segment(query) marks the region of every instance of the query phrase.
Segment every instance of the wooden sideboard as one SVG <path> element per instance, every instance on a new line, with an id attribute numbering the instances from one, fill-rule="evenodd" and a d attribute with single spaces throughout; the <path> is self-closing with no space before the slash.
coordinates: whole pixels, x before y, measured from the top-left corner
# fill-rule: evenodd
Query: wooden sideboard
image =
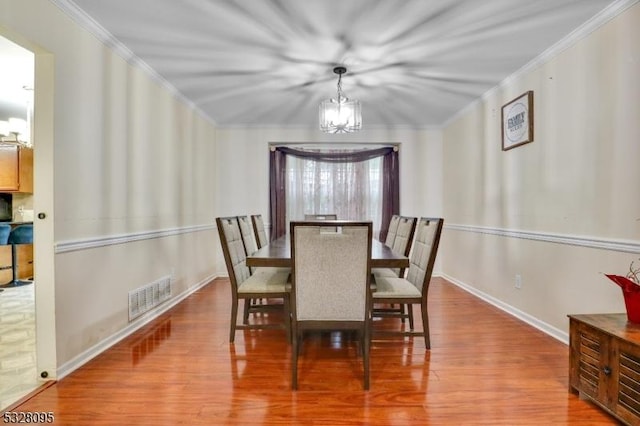
<path id="1" fill-rule="evenodd" d="M 640 425 L 640 324 L 628 323 L 626 314 L 588 314 L 586 315 L 569 315 L 570 323 L 570 339 L 569 382 L 571 391 L 589 399 L 626 424 L 633 425 Z"/>

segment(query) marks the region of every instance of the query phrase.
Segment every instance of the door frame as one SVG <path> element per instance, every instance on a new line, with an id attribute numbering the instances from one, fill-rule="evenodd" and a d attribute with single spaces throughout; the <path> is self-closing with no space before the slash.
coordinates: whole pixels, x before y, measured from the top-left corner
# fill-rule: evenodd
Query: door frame
<path id="1" fill-rule="evenodd" d="M 34 152 L 34 193 L 33 197 L 34 213 L 34 258 L 36 337 L 36 355 L 37 373 L 41 382 L 57 379 L 55 300 L 55 252 L 54 229 L 54 76 L 55 67 L 53 54 L 27 39 L 18 33 L 0 25 L 0 35 L 34 53 L 34 114 L 33 118 L 34 128 L 32 137 Z"/>

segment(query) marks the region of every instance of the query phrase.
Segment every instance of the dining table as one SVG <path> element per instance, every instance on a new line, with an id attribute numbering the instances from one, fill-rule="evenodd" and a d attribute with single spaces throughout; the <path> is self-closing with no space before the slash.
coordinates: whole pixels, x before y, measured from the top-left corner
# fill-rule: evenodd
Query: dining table
<path id="1" fill-rule="evenodd" d="M 251 267 L 292 267 L 291 257 L 290 236 L 284 235 L 272 241 L 252 254 L 246 257 L 246 266 Z M 391 248 L 378 240 L 372 239 L 371 268 L 405 268 L 409 267 L 409 257 L 394 253 Z"/>

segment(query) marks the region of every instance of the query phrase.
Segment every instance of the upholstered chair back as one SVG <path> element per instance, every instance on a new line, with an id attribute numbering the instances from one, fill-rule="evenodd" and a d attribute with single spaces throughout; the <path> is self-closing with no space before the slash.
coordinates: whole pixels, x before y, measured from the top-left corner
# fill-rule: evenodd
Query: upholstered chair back
<path id="1" fill-rule="evenodd" d="M 403 256 L 409 256 L 416 226 L 417 218 L 413 217 L 407 217 L 401 216 L 398 221 L 396 230 L 396 234 L 392 248 L 392 251 Z M 393 270 L 396 276 L 404 277 L 404 268 L 395 268 Z"/>
<path id="2" fill-rule="evenodd" d="M 424 296 L 425 284 L 427 287 L 432 274 L 440 238 L 443 222 L 443 218 L 426 218 L 422 217 L 417 223 L 415 233 L 416 235 L 410 260 L 410 265 L 406 279 L 416 286 Z"/>
<path id="3" fill-rule="evenodd" d="M 263 219 L 261 215 L 252 215 L 251 217 L 254 230 L 255 237 L 258 249 L 259 249 L 267 245 L 268 243 L 265 227 Z"/>
<path id="4" fill-rule="evenodd" d="M 0 224 L 0 245 L 6 245 L 8 244 L 8 240 L 11 230 L 11 225 L 7 224 Z"/>
<path id="5" fill-rule="evenodd" d="M 337 214 L 305 214 L 305 220 L 337 220 Z"/>
<path id="6" fill-rule="evenodd" d="M 398 223 L 396 235 L 392 249 L 396 253 L 401 255 L 408 256 L 415 230 L 417 218 L 411 217 L 401 217 Z"/>
<path id="7" fill-rule="evenodd" d="M 219 234 L 225 261 L 232 287 L 236 289 L 241 284 L 250 276 L 250 271 L 245 262 L 246 254 L 237 218 L 235 217 L 216 218 Z"/>
<path id="8" fill-rule="evenodd" d="M 254 238 L 252 226 L 249 216 L 238 216 L 237 218 L 240 231 L 245 250 L 245 253 L 247 256 L 253 254 L 257 250 L 256 245 Z"/>
<path id="9" fill-rule="evenodd" d="M 321 226 L 312 222 L 291 222 L 291 227 L 293 270 L 294 313 L 296 321 L 364 321 L 367 315 L 369 288 L 372 226 L 371 222 L 343 222 L 331 222 L 339 226 L 338 232 L 323 232 Z M 340 226 L 341 223 L 349 225 Z"/>
<path id="10" fill-rule="evenodd" d="M 337 220 L 337 214 L 305 214 L 305 220 L 308 221 L 322 221 Z M 332 226 L 329 227 L 326 227 L 322 228 L 322 231 L 331 232 L 336 232 L 338 227 Z"/>
<path id="11" fill-rule="evenodd" d="M 398 215 L 393 215 L 390 221 L 389 226 L 388 232 L 386 238 L 385 243 L 388 247 L 393 248 L 396 236 L 397 230 L 400 220 L 400 216 Z"/>
<path id="12" fill-rule="evenodd" d="M 33 224 L 22 224 L 24 225 L 19 225 L 12 229 L 8 239 L 9 244 L 33 244 Z"/>

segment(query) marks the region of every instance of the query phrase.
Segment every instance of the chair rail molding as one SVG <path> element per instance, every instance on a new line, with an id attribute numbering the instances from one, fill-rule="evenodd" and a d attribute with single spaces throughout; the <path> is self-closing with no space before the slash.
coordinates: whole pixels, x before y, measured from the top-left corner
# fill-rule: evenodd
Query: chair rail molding
<path id="1" fill-rule="evenodd" d="M 640 241 L 634 240 L 610 239 L 597 237 L 563 234 L 544 232 L 511 229 L 458 224 L 445 224 L 444 229 L 449 230 L 494 235 L 498 236 L 531 240 L 568 245 L 623 252 L 627 253 L 640 254 Z"/>
<path id="2" fill-rule="evenodd" d="M 92 238 L 73 240 L 58 242 L 55 245 L 55 253 L 57 254 L 89 249 L 102 247 L 119 244 L 124 244 L 137 241 L 160 238 L 177 235 L 212 230 L 216 229 L 216 224 L 207 224 L 205 225 L 198 225 L 138 232 L 126 234 L 122 234 L 107 236 L 101 236 Z"/>

